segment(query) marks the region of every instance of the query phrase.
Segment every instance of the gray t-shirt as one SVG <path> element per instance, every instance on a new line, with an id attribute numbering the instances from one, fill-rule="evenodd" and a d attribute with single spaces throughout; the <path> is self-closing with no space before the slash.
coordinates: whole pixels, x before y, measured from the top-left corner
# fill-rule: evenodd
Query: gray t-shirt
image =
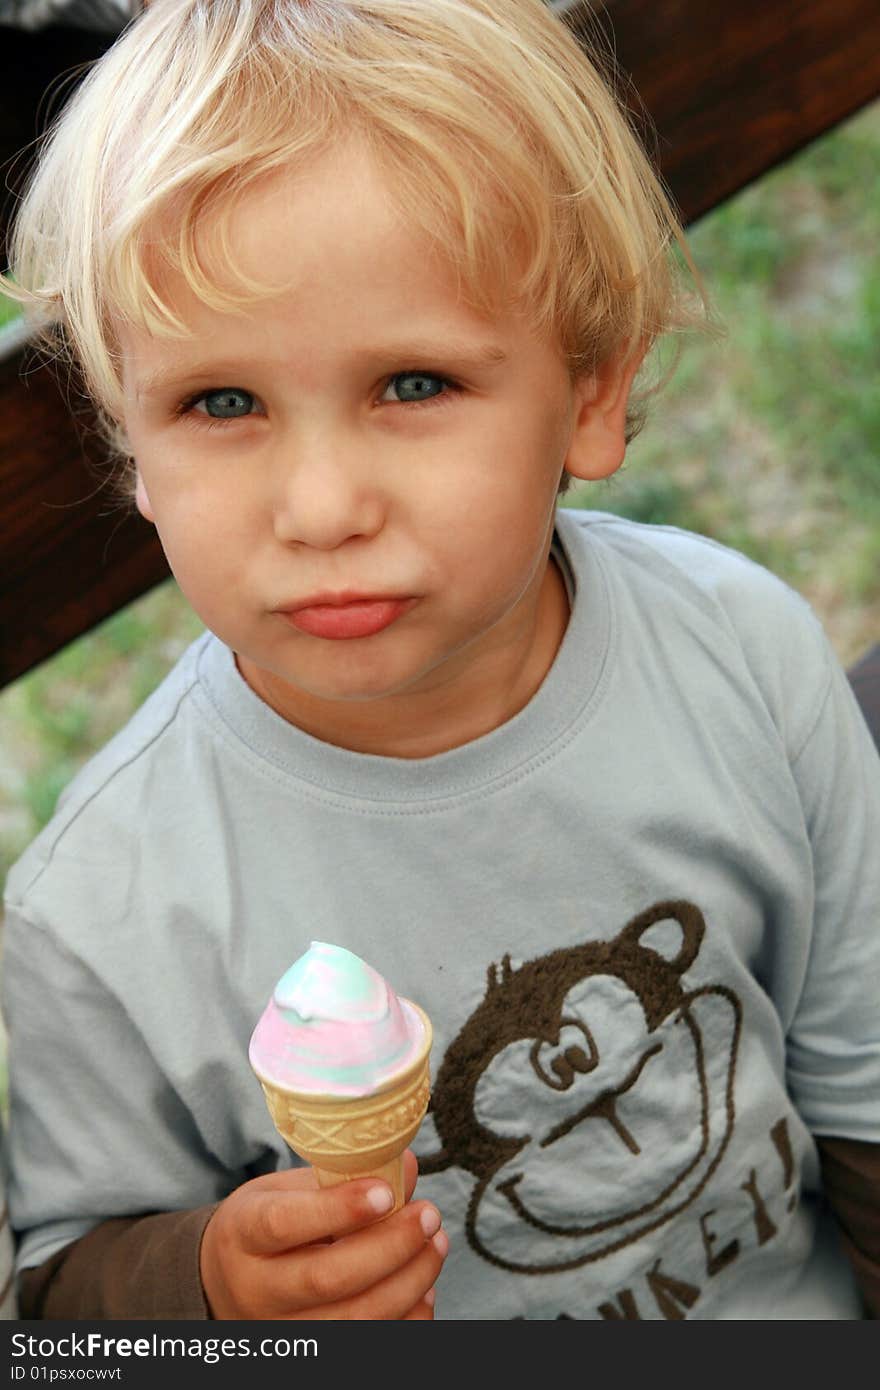
<path id="1" fill-rule="evenodd" d="M 105 1217 L 205 1205 L 250 1177 L 295 1162 L 276 1134 L 246 1057 L 249 1036 L 277 978 L 316 938 L 353 949 L 432 1015 L 433 1106 L 414 1145 L 423 1167 L 418 1192 L 439 1204 L 452 1247 L 438 1285 L 438 1318 L 858 1318 L 860 1301 L 821 1198 L 814 1134 L 880 1142 L 880 762 L 845 679 L 806 603 L 780 582 L 738 554 L 685 532 L 561 510 L 557 552 L 573 597 L 570 623 L 552 669 L 528 706 L 489 736 L 419 761 L 360 755 L 322 743 L 281 720 L 240 679 L 231 653 L 210 634 L 198 641 L 130 723 L 81 773 L 8 880 L 4 991 L 11 1045 L 10 1203 L 23 1266 L 34 1265 Z"/>

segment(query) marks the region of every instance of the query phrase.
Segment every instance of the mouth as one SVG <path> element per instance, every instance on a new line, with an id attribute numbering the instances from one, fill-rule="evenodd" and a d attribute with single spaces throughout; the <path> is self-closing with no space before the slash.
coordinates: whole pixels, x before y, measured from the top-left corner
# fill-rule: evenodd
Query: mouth
<path id="1" fill-rule="evenodd" d="M 551 1130 L 540 1142 L 540 1147 L 547 1147 L 566 1135 L 585 1119 L 598 1118 L 606 1120 L 627 1149 L 636 1156 L 641 1152 L 640 1147 L 617 1113 L 616 1102 L 635 1086 L 649 1060 L 662 1051 L 662 1044 L 658 1043 L 648 1048 L 636 1062 L 628 1074 L 618 1087 L 604 1091 L 575 1114 L 567 1118 Z"/>
<path id="2" fill-rule="evenodd" d="M 405 597 L 354 594 L 346 592 L 338 594 L 319 594 L 293 607 L 277 610 L 280 616 L 298 630 L 308 635 L 328 640 L 349 640 L 372 636 L 389 627 L 414 606 L 417 601 L 415 597 Z"/>

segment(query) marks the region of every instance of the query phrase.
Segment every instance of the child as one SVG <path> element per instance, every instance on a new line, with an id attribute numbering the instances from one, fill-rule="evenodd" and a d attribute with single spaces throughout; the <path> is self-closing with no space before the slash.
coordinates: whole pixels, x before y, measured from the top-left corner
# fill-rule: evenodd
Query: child
<path id="1" fill-rule="evenodd" d="M 846 682 L 805 602 L 748 560 L 700 537 L 556 507 L 567 478 L 606 479 L 620 466 L 632 427 L 633 377 L 654 340 L 689 319 L 667 255 L 676 220 L 597 70 L 539 0 L 157 0 L 101 62 L 62 117 L 20 216 L 13 260 L 19 285 L 59 328 L 125 458 L 139 511 L 155 525 L 181 588 L 209 628 L 135 718 L 69 786 L 54 818 L 9 876 L 3 977 L 11 1060 L 10 1187 L 23 1317 L 431 1318 L 466 1318 L 858 1318 L 877 1304 L 880 1107 L 880 941 L 877 931 L 880 765 Z M 369 1179 L 321 1191 L 278 1139 L 247 1060 L 247 1040 L 275 979 L 316 938 L 353 949 L 432 1015 L 433 1105 L 418 1138 L 419 1196 L 387 1220 L 387 1188 Z"/>

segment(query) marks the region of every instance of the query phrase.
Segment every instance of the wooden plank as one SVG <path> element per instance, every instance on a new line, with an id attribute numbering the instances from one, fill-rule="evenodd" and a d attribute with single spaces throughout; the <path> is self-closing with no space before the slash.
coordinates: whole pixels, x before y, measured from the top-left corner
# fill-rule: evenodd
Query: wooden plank
<path id="1" fill-rule="evenodd" d="M 3 537 L 0 564 L 0 684 L 12 680 L 167 576 L 168 570 L 152 529 L 136 515 L 127 516 L 111 499 L 96 442 L 88 439 L 89 417 L 85 416 L 78 431 L 51 375 L 44 369 L 21 378 L 18 359 L 0 362 L 0 533 Z"/>
<path id="2" fill-rule="evenodd" d="M 598 26 L 607 36 L 611 33 L 620 69 L 629 76 L 659 135 L 658 164 L 687 222 L 698 217 L 880 95 L 880 3 L 875 0 L 730 0 L 715 5 L 702 0 L 607 0 L 603 9 L 582 2 L 569 6 L 566 17 L 576 32 Z"/>
<path id="3" fill-rule="evenodd" d="M 700 215 L 880 93 L 880 5 L 877 0 L 736 0 L 713 6 L 702 0 L 608 0 L 603 12 L 576 3 L 567 16 L 575 28 L 587 13 L 613 34 L 618 57 L 659 131 L 658 163 L 687 221 Z M 135 516 L 124 521 L 108 507 L 91 470 L 98 456 L 95 445 L 85 446 L 62 397 L 44 368 L 20 380 L 21 356 L 0 366 L 0 687 L 153 586 L 168 570 L 153 531 Z M 59 101 L 45 103 L 44 92 L 52 79 L 102 51 L 99 37 L 70 30 L 45 30 L 33 35 L 2 29 L 3 106 L 0 112 L 0 159 L 31 142 L 38 128 L 38 108 L 54 109 Z M 17 160 L 13 171 L 20 178 L 25 161 Z"/>
<path id="4" fill-rule="evenodd" d="M 168 569 L 152 528 L 136 516 L 124 519 L 100 484 L 104 476 L 90 414 L 84 407 L 77 424 L 51 372 L 34 366 L 22 352 L 0 363 L 0 687 L 24 673 L 167 576 Z M 6 194 L 0 216 L 0 242 L 32 154 L 35 138 L 58 109 L 84 66 L 102 53 L 111 40 L 96 34 L 56 26 L 30 33 L 0 26 L 3 101 L 0 111 L 0 150 Z"/>

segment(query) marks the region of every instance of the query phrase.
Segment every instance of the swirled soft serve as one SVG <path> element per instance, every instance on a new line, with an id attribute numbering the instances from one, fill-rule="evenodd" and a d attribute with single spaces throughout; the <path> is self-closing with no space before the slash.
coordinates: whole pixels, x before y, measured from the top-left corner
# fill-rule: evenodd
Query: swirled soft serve
<path id="1" fill-rule="evenodd" d="M 322 942 L 312 942 L 310 948 L 281 976 L 251 1038 L 249 1053 L 251 1065 L 263 1081 L 285 1089 L 341 1096 L 363 1096 L 389 1083 L 419 1056 L 424 1047 L 425 1025 L 423 1013 L 407 1000 L 399 998 L 379 973 L 349 950 Z"/>

